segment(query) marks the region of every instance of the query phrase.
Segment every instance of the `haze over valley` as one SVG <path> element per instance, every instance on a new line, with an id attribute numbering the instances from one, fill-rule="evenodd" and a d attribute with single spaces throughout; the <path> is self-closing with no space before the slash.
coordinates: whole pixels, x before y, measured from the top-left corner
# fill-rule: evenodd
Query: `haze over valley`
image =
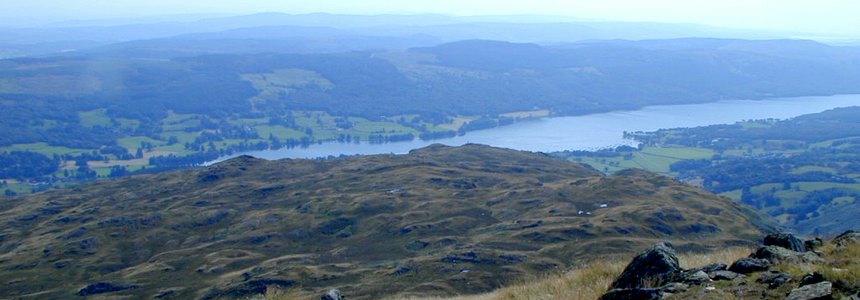
<path id="1" fill-rule="evenodd" d="M 860 110 L 860 24 L 851 12 L 860 10 L 852 1 L 637 1 L 446 1 L 190 1 L 180 4 L 160 0 L 115 2 L 35 0 L 11 3 L 0 14 L 0 241 L 0 299 L 135 298 L 180 299 L 321 299 L 426 299 L 479 294 L 480 299 L 643 299 L 853 299 L 860 296 L 860 236 L 856 216 L 860 211 Z M 628 267 L 619 263 L 644 250 Z"/>

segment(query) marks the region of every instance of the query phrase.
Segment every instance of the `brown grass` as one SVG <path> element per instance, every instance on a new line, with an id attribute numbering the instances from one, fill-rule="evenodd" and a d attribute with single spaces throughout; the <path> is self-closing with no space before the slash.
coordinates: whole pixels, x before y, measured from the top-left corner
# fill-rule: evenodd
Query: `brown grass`
<path id="1" fill-rule="evenodd" d="M 827 263 L 814 266 L 816 270 L 824 275 L 824 277 L 831 281 L 839 288 L 847 290 L 856 290 L 860 289 L 860 244 L 854 243 L 842 248 L 838 248 L 832 244 L 825 246 L 821 251 L 827 259 Z"/>
<path id="2" fill-rule="evenodd" d="M 460 296 L 448 298 L 442 297 L 431 297 L 391 298 L 391 300 L 521 300 L 566 299 L 585 299 L 590 300 L 597 299 L 606 292 L 613 280 L 623 271 L 630 259 L 616 259 L 600 261 L 557 275 L 548 277 L 534 282 L 525 283 L 504 288 L 486 294 L 467 296 Z M 679 260 L 683 268 L 701 267 L 713 263 L 730 263 L 740 258 L 748 256 L 753 251 L 749 248 L 728 248 L 717 252 L 698 254 L 684 254 L 679 256 Z"/>
<path id="3" fill-rule="evenodd" d="M 296 288 L 296 289 L 283 290 L 274 288 L 268 288 L 264 296 L 264 300 L 304 300 L 319 299 L 319 295 L 313 295 L 305 291 Z"/>
<path id="4" fill-rule="evenodd" d="M 448 297 L 392 297 L 387 300 L 514 300 L 577 299 L 592 300 L 600 297 L 628 263 L 629 259 L 607 259 L 589 264 L 558 275 L 551 275 L 539 280 L 518 284 L 485 294 Z M 838 290 L 855 290 L 860 287 L 860 244 L 855 244 L 842 248 L 837 248 L 832 244 L 819 249 L 827 262 L 818 264 L 779 264 L 776 269 L 791 274 L 796 280 L 810 272 L 820 272 L 831 281 Z M 728 248 L 710 253 L 692 254 L 683 254 L 678 257 L 682 267 L 686 269 L 705 266 L 714 263 L 730 263 L 740 258 L 748 256 L 753 250 L 749 248 Z M 701 300 L 722 300 L 747 299 L 749 295 L 739 295 L 729 285 L 704 294 L 699 290 L 692 290 L 688 293 L 676 295 L 669 299 L 685 299 L 692 297 Z M 265 300 L 294 300 L 317 299 L 318 295 L 313 295 L 297 290 L 284 292 L 274 291 L 266 294 Z M 751 276 L 749 285 L 754 285 L 755 276 Z M 776 294 L 784 295 L 786 291 L 778 290 Z M 767 299 L 777 299 L 769 295 Z M 837 296 L 842 294 L 837 290 Z"/>
<path id="5" fill-rule="evenodd" d="M 679 260 L 682 268 L 688 269 L 692 268 L 701 267 L 715 263 L 722 263 L 729 264 L 741 258 L 749 256 L 755 250 L 751 248 L 741 247 L 733 247 L 707 253 L 695 253 L 679 255 Z"/>

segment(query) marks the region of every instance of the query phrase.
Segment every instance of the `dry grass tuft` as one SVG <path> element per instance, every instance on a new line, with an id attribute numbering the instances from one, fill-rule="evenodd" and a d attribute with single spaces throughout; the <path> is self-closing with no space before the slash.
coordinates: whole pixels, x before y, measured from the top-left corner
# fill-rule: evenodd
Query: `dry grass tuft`
<path id="1" fill-rule="evenodd" d="M 679 260 L 682 268 L 688 269 L 705 266 L 710 264 L 719 263 L 730 264 L 739 259 L 744 257 L 748 257 L 755 250 L 751 248 L 741 247 L 733 247 L 707 253 L 697 253 L 683 254 L 679 255 Z"/>
<path id="2" fill-rule="evenodd" d="M 821 250 L 828 259 L 828 263 L 823 265 L 818 265 L 818 272 L 821 272 L 825 277 L 831 281 L 838 287 L 847 290 L 856 290 L 860 289 L 860 243 L 854 243 L 840 249 L 831 244 Z"/>
<path id="3" fill-rule="evenodd" d="M 460 296 L 451 298 L 435 297 L 392 298 L 391 300 L 512 300 L 577 299 L 590 300 L 597 299 L 606 292 L 609 286 L 623 270 L 629 262 L 629 259 L 617 259 L 611 260 L 607 259 L 584 266 L 559 275 L 552 276 L 535 282 L 521 284 L 501 289 L 490 293 L 470 296 Z M 683 268 L 701 267 L 713 263 L 730 263 L 740 258 L 748 256 L 753 250 L 749 248 L 728 248 L 717 252 L 696 254 L 683 254 L 678 257 Z"/>
<path id="4" fill-rule="evenodd" d="M 268 288 L 262 300 L 305 300 L 318 299 L 318 295 L 313 295 L 309 293 L 296 288 L 285 290 L 274 288 Z"/>
<path id="5" fill-rule="evenodd" d="M 627 261 L 614 260 L 596 262 L 580 268 L 558 275 L 552 276 L 530 283 L 526 283 L 504 288 L 486 294 L 467 296 L 459 296 L 450 298 L 438 297 L 430 297 L 394 298 L 390 300 L 532 300 L 555 299 L 595 299 L 604 293 L 612 282 L 621 272 L 626 265 Z"/>

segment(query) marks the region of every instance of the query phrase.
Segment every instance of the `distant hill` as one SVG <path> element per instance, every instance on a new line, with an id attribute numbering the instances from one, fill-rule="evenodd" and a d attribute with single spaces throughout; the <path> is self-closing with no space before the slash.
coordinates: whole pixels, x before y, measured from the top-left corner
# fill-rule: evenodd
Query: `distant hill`
<path id="1" fill-rule="evenodd" d="M 8 152 L 23 151 L 39 153 L 38 161 L 54 161 L 57 168 L 24 177 L 0 175 L 0 180 L 11 180 L 10 193 L 24 193 L 62 183 L 125 175 L 146 168 L 145 172 L 184 167 L 209 161 L 237 152 L 299 146 L 325 141 L 380 143 L 390 141 L 442 138 L 516 122 L 514 116 L 528 116 L 537 110 L 541 116 L 565 116 L 641 108 L 645 106 L 699 103 L 729 99 L 744 99 L 860 93 L 860 49 L 830 46 L 811 41 L 692 39 L 628 41 L 589 41 L 551 46 L 488 40 L 466 40 L 437 45 L 433 36 L 366 36 L 351 30 L 295 26 L 268 27 L 186 35 L 165 39 L 139 40 L 58 55 L 0 60 L 0 132 L 0 160 Z"/>
<path id="2" fill-rule="evenodd" d="M 373 38 L 379 38 L 383 41 L 422 36 L 441 42 L 449 42 L 466 39 L 495 39 L 516 42 L 566 43 L 589 39 L 658 39 L 696 37 L 723 38 L 784 38 L 803 33 L 768 32 L 719 28 L 692 24 L 673 24 L 638 22 L 596 22 L 567 17 L 531 15 L 474 16 L 458 17 L 428 14 L 398 15 L 353 15 L 318 13 L 307 14 L 261 13 L 257 14 L 219 17 L 196 16 L 192 15 L 145 19 L 67 22 L 31 27 L 0 27 L 0 57 L 21 57 L 71 51 L 78 51 L 118 43 L 145 40 L 173 38 L 178 36 L 243 31 L 253 36 L 253 31 L 269 27 L 283 27 L 296 28 L 303 27 L 350 31 L 355 39 L 366 40 L 374 45 L 370 49 L 390 49 L 386 42 L 372 43 Z M 328 41 L 328 48 L 349 51 L 355 47 L 348 40 Z M 317 37 L 325 39 L 331 36 L 324 34 Z M 317 48 L 326 43 L 316 41 Z M 240 39 L 252 39 L 249 35 Z"/>
<path id="3" fill-rule="evenodd" d="M 243 156 L 206 168 L 93 183 L 70 190 L 59 190 L 2 200 L 0 208 L 0 298 L 78 298 L 77 294 L 118 290 L 108 295 L 148 298 L 159 295 L 180 299 L 238 297 L 261 292 L 266 285 L 293 286 L 312 291 L 338 286 L 352 299 L 370 299 L 392 294 L 442 295 L 484 292 L 532 275 L 554 271 L 612 253 L 629 253 L 656 241 L 670 239 L 683 252 L 705 251 L 732 245 L 748 245 L 756 242 L 770 222 L 736 203 L 659 175 L 633 170 L 606 177 L 592 169 L 539 154 L 473 145 L 451 147 L 435 145 L 403 155 L 381 155 L 322 160 L 291 160 L 267 161 Z"/>
<path id="4" fill-rule="evenodd" d="M 860 107 L 844 107 L 785 120 L 756 120 L 728 124 L 633 133 L 628 135 L 645 144 L 640 149 L 628 148 L 615 151 L 557 153 L 558 156 L 580 161 L 609 172 L 635 166 L 677 177 L 756 208 L 763 213 L 773 216 L 784 226 L 804 235 L 834 235 L 860 226 L 860 219 L 854 217 L 860 214 L 860 129 Z"/>

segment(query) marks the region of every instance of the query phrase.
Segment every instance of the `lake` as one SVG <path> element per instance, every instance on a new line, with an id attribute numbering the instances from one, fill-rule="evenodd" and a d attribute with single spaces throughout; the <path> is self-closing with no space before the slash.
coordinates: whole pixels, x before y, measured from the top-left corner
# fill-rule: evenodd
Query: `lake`
<path id="1" fill-rule="evenodd" d="M 650 131 L 669 128 L 701 126 L 732 123 L 744 120 L 773 118 L 786 119 L 805 114 L 821 112 L 832 108 L 860 105 L 860 95 L 823 96 L 787 98 L 776 98 L 764 100 L 733 100 L 699 104 L 651 106 L 633 111 L 620 111 L 568 117 L 554 117 L 522 121 L 506 126 L 470 132 L 462 136 L 430 141 L 417 140 L 382 144 L 362 144 L 332 142 L 312 145 L 306 148 L 279 149 L 247 152 L 221 158 L 213 163 L 244 154 L 266 159 L 301 158 L 312 158 L 345 155 L 358 155 L 391 153 L 400 154 L 436 143 L 456 146 L 468 143 L 476 143 L 528 151 L 548 152 L 568 150 L 593 150 L 624 145 L 636 145 L 635 141 L 623 139 L 623 132 Z"/>

